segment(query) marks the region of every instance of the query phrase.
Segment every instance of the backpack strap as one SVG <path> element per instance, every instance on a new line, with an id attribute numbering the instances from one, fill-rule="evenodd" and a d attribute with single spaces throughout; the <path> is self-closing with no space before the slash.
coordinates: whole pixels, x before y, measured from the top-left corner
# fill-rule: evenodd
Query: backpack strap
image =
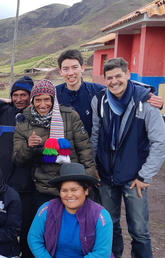
<path id="1" fill-rule="evenodd" d="M 97 96 L 96 96 L 98 101 L 97 110 L 98 115 L 101 119 L 103 116 L 103 102 L 105 95 L 104 97 L 105 93 L 105 90 L 107 89 L 102 89 L 104 90 L 101 90 Z"/>

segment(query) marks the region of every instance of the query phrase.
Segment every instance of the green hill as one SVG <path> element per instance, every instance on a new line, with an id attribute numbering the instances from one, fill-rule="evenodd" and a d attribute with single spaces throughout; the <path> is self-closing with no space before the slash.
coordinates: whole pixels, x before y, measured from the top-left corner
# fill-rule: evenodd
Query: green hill
<path id="1" fill-rule="evenodd" d="M 46 6 L 20 16 L 19 21 L 19 31 L 16 49 L 16 62 L 18 62 L 15 67 L 15 72 L 20 71 L 24 68 L 28 68 L 33 66 L 38 67 L 51 66 L 55 66 L 57 55 L 63 50 L 69 48 L 78 48 L 83 43 L 103 35 L 100 28 L 109 24 L 115 20 L 132 11 L 135 10 L 151 1 L 149 0 L 132 0 L 131 2 L 127 0 L 84 0 L 70 7 L 59 4 L 54 4 Z M 14 18 L 9 18 L 7 19 L 0 20 L 0 72 L 9 71 L 9 67 L 11 56 L 12 42 L 14 27 Z"/>

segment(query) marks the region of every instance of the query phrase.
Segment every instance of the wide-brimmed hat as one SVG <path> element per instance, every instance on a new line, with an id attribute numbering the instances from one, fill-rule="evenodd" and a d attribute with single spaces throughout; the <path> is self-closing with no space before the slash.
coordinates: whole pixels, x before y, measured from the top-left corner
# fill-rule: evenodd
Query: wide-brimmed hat
<path id="1" fill-rule="evenodd" d="M 60 169 L 60 176 L 59 176 L 54 179 L 48 182 L 53 186 L 58 186 L 59 184 L 60 183 L 66 181 L 83 181 L 90 185 L 96 185 L 98 182 L 97 178 L 93 177 L 95 176 L 90 176 L 86 174 L 85 169 L 83 165 L 79 163 L 63 163 Z"/>

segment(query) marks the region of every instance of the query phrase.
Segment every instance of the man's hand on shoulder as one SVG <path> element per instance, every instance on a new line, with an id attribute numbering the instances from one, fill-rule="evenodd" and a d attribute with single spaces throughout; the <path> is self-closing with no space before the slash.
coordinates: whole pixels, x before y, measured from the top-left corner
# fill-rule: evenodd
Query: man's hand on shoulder
<path id="1" fill-rule="evenodd" d="M 151 98 L 146 101 L 151 104 L 153 106 L 160 109 L 162 108 L 164 103 L 163 102 L 163 98 L 161 96 L 157 96 L 152 93 L 150 93 Z"/>
<path id="2" fill-rule="evenodd" d="M 134 189 L 132 188 L 136 187 L 137 193 L 139 198 L 142 198 L 142 190 L 144 190 L 150 185 L 147 183 L 145 183 L 137 179 L 135 179 L 132 183 L 130 187 L 130 189 Z"/>

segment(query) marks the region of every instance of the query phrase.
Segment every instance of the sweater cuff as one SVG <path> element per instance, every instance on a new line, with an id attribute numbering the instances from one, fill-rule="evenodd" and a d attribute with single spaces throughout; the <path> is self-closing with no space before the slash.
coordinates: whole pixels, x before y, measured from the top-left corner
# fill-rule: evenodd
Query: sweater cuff
<path id="1" fill-rule="evenodd" d="M 144 182 L 144 178 L 140 177 L 142 176 L 137 175 L 137 178 L 135 178 L 142 182 Z"/>

